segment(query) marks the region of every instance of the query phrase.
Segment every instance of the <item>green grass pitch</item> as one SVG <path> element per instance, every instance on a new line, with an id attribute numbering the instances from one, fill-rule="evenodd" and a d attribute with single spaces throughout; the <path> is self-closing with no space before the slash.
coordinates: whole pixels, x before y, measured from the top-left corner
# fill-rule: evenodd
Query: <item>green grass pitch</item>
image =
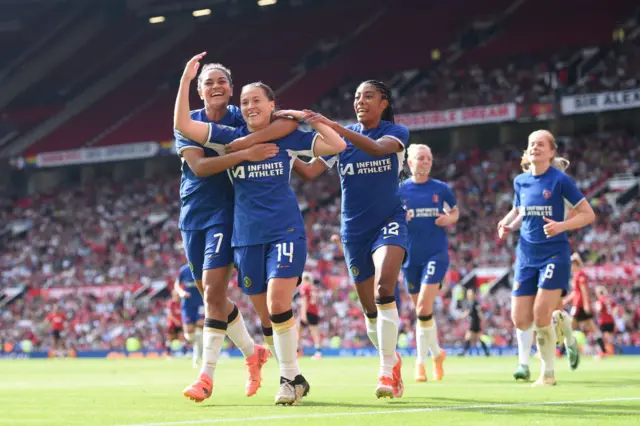
<path id="1" fill-rule="evenodd" d="M 531 388 L 529 384 L 514 381 L 511 374 L 517 362 L 515 358 L 449 358 L 445 364 L 445 381 L 416 384 L 413 380 L 413 359 L 405 359 L 403 370 L 406 387 L 404 398 L 392 400 L 376 400 L 374 393 L 378 369 L 377 358 L 326 358 L 321 360 L 301 359 L 301 368 L 313 388 L 301 406 L 277 407 L 273 405 L 278 379 L 277 367 L 272 357 L 265 367 L 263 386 L 255 397 L 244 397 L 244 365 L 241 359 L 222 359 L 218 365 L 212 398 L 199 405 L 184 398 L 181 392 L 196 376 L 189 359 L 125 360 L 88 360 L 68 359 L 0 361 L 0 425 L 91 425 L 152 426 L 227 424 L 292 424 L 340 426 L 345 425 L 461 425 L 488 426 L 529 424 L 542 425 L 623 425 L 640 424 L 640 357 L 616 357 L 597 361 L 585 357 L 578 371 L 570 372 L 565 359 L 557 360 L 556 373 L 558 385 L 552 388 Z M 532 358 L 532 376 L 539 372 L 539 361 Z"/>

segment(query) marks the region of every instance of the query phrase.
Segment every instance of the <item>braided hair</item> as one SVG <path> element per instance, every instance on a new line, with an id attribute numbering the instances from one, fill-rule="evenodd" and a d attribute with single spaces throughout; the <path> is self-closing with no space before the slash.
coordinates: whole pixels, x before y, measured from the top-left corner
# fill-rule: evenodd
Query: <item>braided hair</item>
<path id="1" fill-rule="evenodd" d="M 380 92 L 382 99 L 386 99 L 388 101 L 388 105 L 382 113 L 381 119 L 395 124 L 395 118 L 392 103 L 392 96 L 391 89 L 383 82 L 376 80 L 367 80 L 361 84 L 369 84 L 375 87 Z M 407 150 L 405 149 L 402 155 L 401 167 L 402 168 L 399 173 L 399 181 L 401 182 L 410 177 L 411 173 L 407 161 Z"/>
<path id="2" fill-rule="evenodd" d="M 394 115 L 392 104 L 392 94 L 390 88 L 384 83 L 380 81 L 376 80 L 367 80 L 361 84 L 369 84 L 375 87 L 381 93 L 382 99 L 386 99 L 388 101 L 388 105 L 385 109 L 382 114 L 381 119 L 395 124 L 395 120 Z"/>

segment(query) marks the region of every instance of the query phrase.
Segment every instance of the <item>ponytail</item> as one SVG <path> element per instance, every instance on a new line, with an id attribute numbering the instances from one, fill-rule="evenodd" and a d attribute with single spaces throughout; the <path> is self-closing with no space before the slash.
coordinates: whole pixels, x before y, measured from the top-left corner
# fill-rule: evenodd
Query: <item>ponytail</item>
<path id="1" fill-rule="evenodd" d="M 570 164 L 569 160 L 563 157 L 554 157 L 551 161 L 551 166 L 563 172 L 567 170 Z M 537 133 L 542 133 L 546 134 L 549 138 L 550 143 L 553 150 L 557 151 L 558 146 L 556 142 L 555 138 L 549 131 L 545 130 L 540 130 L 530 133 L 529 140 Z M 528 158 L 527 149 L 525 149 L 522 155 L 520 164 L 523 171 L 528 173 L 531 164 Z"/>

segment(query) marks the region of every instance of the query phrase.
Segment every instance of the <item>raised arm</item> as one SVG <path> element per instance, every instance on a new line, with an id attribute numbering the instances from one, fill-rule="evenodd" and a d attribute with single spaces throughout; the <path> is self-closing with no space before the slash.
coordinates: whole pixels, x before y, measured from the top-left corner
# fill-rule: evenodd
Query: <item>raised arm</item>
<path id="1" fill-rule="evenodd" d="M 175 105 L 174 112 L 174 129 L 187 138 L 201 144 L 208 142 L 210 129 L 208 123 L 200 122 L 193 120 L 190 115 L 189 96 L 189 91 L 191 82 L 197 75 L 198 70 L 200 66 L 200 60 L 206 55 L 206 51 L 193 57 L 187 64 L 181 78 Z"/>

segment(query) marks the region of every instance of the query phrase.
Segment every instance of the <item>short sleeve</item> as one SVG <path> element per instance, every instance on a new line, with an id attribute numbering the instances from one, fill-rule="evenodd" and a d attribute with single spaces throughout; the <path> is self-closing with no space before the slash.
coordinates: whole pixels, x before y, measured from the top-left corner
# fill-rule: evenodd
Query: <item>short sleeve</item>
<path id="1" fill-rule="evenodd" d="M 209 135 L 207 139 L 208 143 L 228 144 L 238 138 L 242 136 L 241 129 L 243 128 L 236 128 L 229 126 L 211 123 L 209 123 Z"/>
<path id="2" fill-rule="evenodd" d="M 176 151 L 179 156 L 182 156 L 182 152 L 188 149 L 197 149 L 204 150 L 202 145 L 188 139 L 183 136 L 178 132 L 174 130 Z"/>
<path id="3" fill-rule="evenodd" d="M 409 137 L 409 130 L 405 126 L 397 125 L 392 125 L 385 131 L 383 137 L 389 137 L 396 140 L 402 147 L 404 151 L 408 143 Z"/>
<path id="4" fill-rule="evenodd" d="M 565 201 L 573 208 L 585 198 L 581 191 L 577 187 L 573 181 L 568 175 L 562 174 L 562 195 Z"/>
<path id="5" fill-rule="evenodd" d="M 519 208 L 521 204 L 520 201 L 519 186 L 517 180 L 514 180 L 514 198 L 513 205 L 515 208 Z"/>
<path id="6" fill-rule="evenodd" d="M 233 127 L 241 127 L 245 125 L 246 125 L 246 123 L 243 116 L 242 117 L 241 109 L 238 107 L 234 105 L 228 105 L 227 110 L 230 115 L 232 119 L 232 123 L 230 125 Z"/>
<path id="7" fill-rule="evenodd" d="M 313 157 L 313 146 L 318 135 L 318 133 L 314 131 L 303 131 L 298 129 L 281 139 L 278 144 L 281 149 L 285 149 L 289 151 L 293 151 L 295 154 L 304 156 Z"/>
<path id="8" fill-rule="evenodd" d="M 318 159 L 324 163 L 327 169 L 331 169 L 337 162 L 338 160 L 338 156 L 337 154 L 335 155 L 331 155 L 318 157 Z"/>
<path id="9" fill-rule="evenodd" d="M 443 201 L 448 208 L 450 210 L 454 209 L 457 205 L 455 196 L 448 185 L 445 184 L 444 187 Z"/>

